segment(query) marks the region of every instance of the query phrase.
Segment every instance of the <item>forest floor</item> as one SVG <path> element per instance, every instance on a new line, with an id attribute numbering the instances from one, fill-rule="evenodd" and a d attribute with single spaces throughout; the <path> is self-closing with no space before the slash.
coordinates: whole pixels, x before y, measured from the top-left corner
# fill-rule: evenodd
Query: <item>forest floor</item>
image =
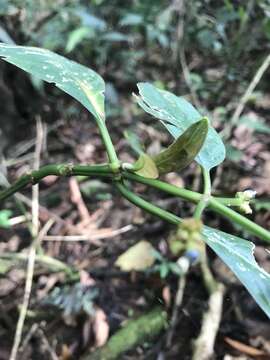
<path id="1" fill-rule="evenodd" d="M 117 332 L 127 321 L 143 314 L 158 306 L 162 306 L 168 314 L 168 325 L 153 339 L 147 339 L 125 354 L 120 359 L 191 359 L 194 341 L 199 333 L 203 315 L 207 311 L 208 295 L 203 283 L 198 266 L 193 266 L 188 274 L 184 294 L 170 346 L 166 345 L 178 282 L 178 276 L 170 272 L 164 280 L 160 277 L 158 272 L 123 272 L 114 264 L 119 255 L 139 241 L 148 240 L 166 259 L 175 260 L 168 250 L 168 238 L 175 231 L 173 227 L 133 206 L 123 199 L 110 182 L 98 179 L 57 178 L 50 176 L 42 181 L 39 187 L 39 229 L 47 225 L 47 232 L 42 236 L 38 255 L 41 259 L 45 255 L 59 260 L 71 269 L 76 269 L 78 276 L 73 278 L 62 271 L 53 271 L 52 267 L 41 262 L 36 262 L 29 307 L 27 311 L 19 359 L 77 359 L 84 353 L 95 349 L 106 342 L 108 337 Z M 252 298 L 226 266 L 209 250 L 210 266 L 217 280 L 224 284 L 225 290 L 222 317 L 215 345 L 215 355 L 217 359 L 270 359 L 270 323 Z M 53 121 L 42 118 L 43 138 L 40 160 L 41 165 L 49 163 L 101 163 L 106 161 L 103 146 L 94 123 L 85 112 L 65 118 L 50 109 L 48 114 L 55 117 Z M 245 154 L 236 161 L 226 162 L 222 170 L 212 174 L 217 194 L 232 195 L 236 192 L 249 188 L 256 190 L 259 198 L 266 199 L 270 194 L 270 166 L 269 135 L 254 132 L 244 125 L 234 131 L 232 143 Z M 13 343 L 16 326 L 25 290 L 26 263 L 13 260 L 13 265 L 0 271 L 0 360 L 8 360 Z M 32 166 L 35 156 L 36 133 L 35 116 L 32 123 L 21 122 L 15 137 L 13 129 L 7 140 L 5 164 L 9 180 L 13 181 Z M 27 188 L 17 199 L 25 205 L 26 213 L 22 214 L 13 199 L 5 201 L 5 208 L 12 210 L 13 226 L 8 229 L 1 229 L 0 253 L 19 253 L 27 255 L 32 239 L 26 215 L 31 212 L 31 189 Z M 132 111 L 124 104 L 126 116 L 108 121 L 108 126 L 120 158 L 125 161 L 132 161 L 127 142 L 122 136 L 122 130 L 133 124 Z M 140 185 L 135 190 L 161 206 L 183 217 L 192 215 L 192 207 L 184 202 Z M 136 131 L 145 144 L 149 153 L 158 151 L 162 146 L 170 141 L 166 134 L 152 126 L 152 120 L 148 118 L 143 122 L 139 122 Z M 199 189 L 199 176 L 194 163 L 180 175 L 167 175 L 166 181 L 192 189 Z M 240 230 L 234 228 L 230 222 L 218 218 L 207 211 L 204 218 L 206 224 L 240 235 Z M 270 272 L 270 255 L 265 250 L 265 244 L 256 240 L 256 259 L 266 270 Z M 251 218 L 266 228 L 270 227 L 270 213 L 258 207 Z M 262 110 L 259 105 L 253 109 L 254 116 Z"/>

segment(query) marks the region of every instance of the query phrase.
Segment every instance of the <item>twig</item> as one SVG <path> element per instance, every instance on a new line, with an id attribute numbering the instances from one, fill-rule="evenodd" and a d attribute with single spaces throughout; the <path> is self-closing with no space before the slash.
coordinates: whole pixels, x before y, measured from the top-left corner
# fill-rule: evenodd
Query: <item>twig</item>
<path id="1" fill-rule="evenodd" d="M 52 272 L 63 272 L 68 276 L 72 276 L 73 278 L 77 275 L 76 274 L 75 270 L 61 261 L 50 256 L 42 254 L 37 254 L 36 257 L 36 262 L 45 267 Z M 28 254 L 24 253 L 14 253 L 6 252 L 2 254 L 0 254 L 0 259 L 10 260 L 11 261 L 17 261 L 26 262 L 28 259 Z"/>
<path id="2" fill-rule="evenodd" d="M 51 359 L 52 360 L 59 360 L 59 359 L 53 348 L 51 346 L 46 336 L 45 335 L 44 331 L 40 328 L 39 329 L 38 327 L 37 332 L 41 339 L 43 345 L 48 354 L 50 355 Z"/>
<path id="3" fill-rule="evenodd" d="M 211 294 L 208 301 L 208 311 L 204 314 L 200 333 L 198 337 L 194 343 L 194 349 L 193 353 L 192 360 L 209 360 L 213 354 L 214 350 L 214 345 L 221 318 L 224 290 L 224 286 L 219 283 L 216 288 Z"/>
<path id="4" fill-rule="evenodd" d="M 187 64 L 184 45 L 184 31 L 185 21 L 184 16 L 185 18 L 186 7 L 185 0 L 176 0 L 173 5 L 174 9 L 178 12 L 178 19 L 179 17 L 177 28 L 177 40 L 176 38 L 177 46 L 175 58 L 176 62 L 181 66 L 183 73 L 184 79 L 188 88 L 189 88 L 192 99 L 196 107 L 200 109 L 202 107 L 200 103 L 199 99 L 193 86 L 189 69 Z"/>
<path id="5" fill-rule="evenodd" d="M 251 82 L 245 92 L 241 98 L 239 103 L 233 114 L 230 122 L 226 128 L 224 130 L 222 135 L 226 140 L 230 135 L 231 129 L 232 129 L 234 125 L 236 125 L 242 112 L 243 112 L 245 106 L 251 95 L 263 76 L 265 72 L 268 68 L 270 64 L 270 54 L 268 54 L 259 68 L 255 74 Z"/>
<path id="6" fill-rule="evenodd" d="M 209 294 L 208 306 L 208 310 L 204 313 L 201 328 L 200 333 L 194 343 L 194 348 L 192 360 L 209 360 L 212 356 L 214 352 L 214 346 L 216 337 L 219 327 L 221 319 L 223 302 L 223 297 L 225 290 L 224 285 L 216 281 L 209 267 L 208 262 L 205 243 L 202 243 L 201 250 L 200 263 L 204 284 Z"/>
<path id="7" fill-rule="evenodd" d="M 193 102 L 198 109 L 200 109 L 203 107 L 202 106 L 195 90 L 191 80 L 191 75 L 187 64 L 185 52 L 184 45 L 180 45 L 179 48 L 179 53 L 180 63 L 183 71 L 183 75 L 186 83 L 190 91 L 192 99 Z"/>
<path id="8" fill-rule="evenodd" d="M 97 231 L 90 235 L 74 235 L 66 236 L 48 235 L 44 236 L 43 241 L 58 241 L 69 242 L 84 241 L 88 241 L 90 242 L 104 239 L 113 237 L 123 233 L 125 233 L 133 229 L 133 225 L 128 225 L 118 229 L 109 229 L 111 228 L 105 229 L 107 228 L 103 229 Z"/>
<path id="9" fill-rule="evenodd" d="M 36 250 L 40 241 L 47 231 L 53 222 L 49 221 L 45 225 L 42 231 L 38 234 L 39 222 L 39 218 L 38 214 L 39 210 L 39 202 L 38 198 L 39 194 L 38 184 L 32 188 L 32 234 L 33 240 L 29 252 L 29 258 L 27 267 L 27 271 L 24 294 L 22 307 L 21 308 L 19 318 L 17 323 L 15 335 L 11 353 L 10 360 L 16 360 L 18 351 L 22 336 L 23 328 L 25 320 L 30 299 L 31 290 L 35 264 Z M 34 168 L 38 170 L 40 163 L 40 156 L 42 147 L 43 133 L 42 124 L 40 120 L 41 119 L 37 119 L 37 133 L 35 153 L 35 157 Z"/>
<path id="10" fill-rule="evenodd" d="M 86 222 L 88 222 L 90 218 L 90 214 L 83 200 L 80 189 L 77 179 L 72 177 L 69 181 L 69 185 L 71 197 L 71 202 L 75 204 L 78 210 L 78 212 L 81 218 L 81 221 L 85 223 Z"/>
<path id="11" fill-rule="evenodd" d="M 182 303 L 185 288 L 186 284 L 186 273 L 188 272 L 189 266 L 189 262 L 187 258 L 183 257 L 179 259 L 181 263 L 183 269 L 183 261 L 185 264 L 185 269 L 184 273 L 179 276 L 178 283 L 178 288 L 176 293 L 174 305 L 170 324 L 170 327 L 167 334 L 166 343 L 166 348 L 170 348 L 172 344 L 173 335 L 177 324 L 178 319 L 178 315 L 179 309 Z"/>

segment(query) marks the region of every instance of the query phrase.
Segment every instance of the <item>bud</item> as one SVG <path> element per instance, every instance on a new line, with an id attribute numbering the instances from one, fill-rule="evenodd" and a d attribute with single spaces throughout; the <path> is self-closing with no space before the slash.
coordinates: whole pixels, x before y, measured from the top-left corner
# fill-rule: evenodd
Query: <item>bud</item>
<path id="1" fill-rule="evenodd" d="M 256 195 L 256 191 L 251 189 L 249 189 L 242 192 L 237 192 L 236 194 L 236 198 L 238 198 L 242 201 L 240 205 L 239 206 L 240 210 L 246 214 L 251 214 L 252 212 L 252 210 L 250 206 L 250 200 L 254 199 Z"/>

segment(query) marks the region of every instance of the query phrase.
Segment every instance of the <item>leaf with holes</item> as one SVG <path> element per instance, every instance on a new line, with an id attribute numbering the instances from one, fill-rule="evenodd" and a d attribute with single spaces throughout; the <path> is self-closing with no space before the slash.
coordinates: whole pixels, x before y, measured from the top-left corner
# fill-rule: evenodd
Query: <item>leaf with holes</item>
<path id="1" fill-rule="evenodd" d="M 39 48 L 10 45 L 0 43 L 0 57 L 4 60 L 49 83 L 53 83 L 59 88 L 77 100 L 91 112 L 98 121 L 105 121 L 104 102 L 104 98 L 105 84 L 103 80 L 97 73 L 90 69 L 48 50 Z"/>
<path id="2" fill-rule="evenodd" d="M 138 103 L 146 112 L 158 118 L 172 135 L 174 138 L 178 138 L 190 125 L 202 119 L 202 115 L 187 101 L 183 98 L 177 96 L 167 91 L 161 90 L 149 83 L 139 83 L 137 84 L 139 91 L 139 96 L 135 95 Z M 225 148 L 223 142 L 214 128 L 210 126 L 205 142 L 195 159 L 199 164 L 207 170 L 209 170 L 222 162 L 225 157 Z"/>
<path id="3" fill-rule="evenodd" d="M 227 265 L 230 268 L 243 284 L 261 308 L 267 315 L 270 319 L 270 275 L 256 263 L 253 253 L 254 251 L 254 244 L 250 242 L 230 234 L 205 226 L 203 230 L 203 234 L 206 242 L 212 249 Z"/>
<path id="4" fill-rule="evenodd" d="M 158 154 L 153 159 L 157 167 L 159 174 L 164 174 L 175 171 L 180 171 L 191 163 L 199 152 L 203 145 L 207 135 L 208 129 L 208 118 L 203 118 L 203 119 L 191 125 L 183 134 L 166 149 Z"/>

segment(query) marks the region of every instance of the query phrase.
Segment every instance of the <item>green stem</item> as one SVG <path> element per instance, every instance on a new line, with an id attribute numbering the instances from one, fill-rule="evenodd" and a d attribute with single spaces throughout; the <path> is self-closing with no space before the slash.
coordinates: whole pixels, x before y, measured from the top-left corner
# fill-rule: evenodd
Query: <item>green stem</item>
<path id="1" fill-rule="evenodd" d="M 148 202 L 132 192 L 122 183 L 118 181 L 114 183 L 117 189 L 118 189 L 122 196 L 135 205 L 156 216 L 172 224 L 177 225 L 178 225 L 181 220 L 180 218 L 173 214 L 165 210 L 164 210 L 153 204 Z"/>
<path id="2" fill-rule="evenodd" d="M 209 171 L 203 168 L 201 168 L 202 170 L 204 185 L 204 190 L 203 195 L 200 200 L 195 210 L 194 214 L 194 218 L 199 219 L 200 219 L 204 210 L 207 206 L 211 195 L 211 180 Z"/>
<path id="3" fill-rule="evenodd" d="M 211 196 L 207 205 L 210 209 L 231 220 L 239 225 L 246 230 L 264 240 L 270 243 L 270 232 L 233 210 L 220 203 L 219 199 Z M 149 179 L 133 174 L 124 171 L 123 176 L 124 178 L 144 184 L 165 192 L 172 195 L 177 196 L 194 203 L 198 203 L 203 195 L 198 193 L 188 190 L 176 187 L 176 186 L 162 182 L 163 181 L 153 179 Z"/>
<path id="4" fill-rule="evenodd" d="M 107 128 L 105 124 L 105 121 L 101 120 L 97 121 L 97 123 L 99 128 L 104 145 L 106 149 L 111 166 L 111 168 L 113 172 L 117 172 L 118 171 L 120 167 L 120 163 L 118 158 L 113 144 Z"/>
<path id="5" fill-rule="evenodd" d="M 0 193 L 0 202 L 10 196 L 24 188 L 29 184 L 35 184 L 45 177 L 49 175 L 64 176 L 81 175 L 85 175 L 89 176 L 94 175 L 108 177 L 112 176 L 112 170 L 108 164 L 95 165 L 91 166 L 85 165 L 59 164 L 61 165 L 47 165 L 20 177 L 15 183 L 5 190 Z"/>
<path id="6" fill-rule="evenodd" d="M 47 165 L 20 178 L 12 185 L 8 188 L 0 193 L 0 201 L 2 201 L 8 197 L 19 191 L 29 184 L 33 184 L 38 182 L 43 178 L 49 175 L 64 176 L 81 175 L 90 176 L 107 177 L 113 179 L 115 176 L 110 164 L 92 165 L 94 166 L 82 165 L 62 164 L 60 165 Z M 221 215 L 228 218 L 236 223 L 246 230 L 269 242 L 270 242 L 270 235 L 269 231 L 254 223 L 240 214 L 227 207 L 221 203 L 226 201 L 224 197 L 220 203 L 218 198 L 210 197 L 209 201 L 207 205 L 208 207 Z M 194 203 L 199 203 L 203 195 L 199 193 L 177 187 L 158 180 L 145 178 L 141 176 L 125 171 L 122 172 L 122 177 L 129 180 L 138 182 L 158 189 L 172 195 L 177 196 Z M 163 219 L 172 223 L 178 223 L 179 219 L 171 221 L 171 216 L 169 220 Z M 174 217 L 176 216 L 166 212 L 166 213 Z"/>
<path id="7" fill-rule="evenodd" d="M 243 201 L 242 199 L 235 197 L 231 198 L 221 197 L 215 197 L 216 201 L 217 200 L 224 205 L 230 207 L 240 207 L 242 205 Z"/>
<path id="8" fill-rule="evenodd" d="M 159 180 L 147 178 L 128 172 L 123 172 L 122 176 L 126 179 L 147 185 L 155 188 L 175 196 L 180 197 L 188 201 L 190 201 L 194 203 L 198 203 L 200 200 L 202 196 L 202 194 L 185 189 L 177 187 L 174 185 L 169 184 Z"/>
<path id="9" fill-rule="evenodd" d="M 227 207 L 221 203 L 216 199 L 212 197 L 209 201 L 208 206 L 213 210 L 223 216 L 228 218 L 239 225 L 244 229 L 264 240 L 268 242 L 270 242 L 270 232 L 252 221 L 231 209 Z"/>

